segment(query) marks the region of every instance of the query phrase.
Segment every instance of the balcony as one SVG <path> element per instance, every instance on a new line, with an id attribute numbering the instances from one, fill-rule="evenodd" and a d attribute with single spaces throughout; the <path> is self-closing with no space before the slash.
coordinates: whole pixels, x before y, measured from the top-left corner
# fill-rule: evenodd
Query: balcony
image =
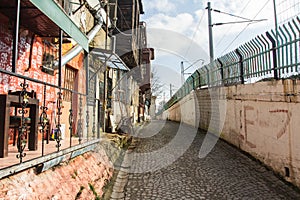
<path id="1" fill-rule="evenodd" d="M 100 139 L 100 131 L 103 118 L 103 112 L 99 89 L 95 90 L 98 86 L 99 78 L 95 74 L 93 81 L 89 81 L 88 69 L 83 52 L 80 53 L 63 67 L 55 66 L 52 74 L 45 71 L 45 63 L 49 64 L 44 55 L 53 56 L 57 62 L 61 59 L 59 49 L 71 49 L 68 45 L 53 43 L 54 39 L 61 38 L 72 38 L 88 52 L 88 39 L 70 18 L 65 10 L 53 0 L 20 0 L 2 0 L 0 7 L 0 97 L 0 107 L 1 113 L 0 132 L 0 179 L 28 168 L 41 167 L 45 169 L 51 165 L 93 149 Z M 21 20 L 17 20 L 17 14 Z M 60 35 L 62 29 L 64 34 Z M 18 32 L 18 37 L 14 36 Z"/>
<path id="2" fill-rule="evenodd" d="M 0 7 L 0 12 L 5 18 L 9 19 L 7 22 L 12 30 L 18 13 L 21 20 L 19 20 L 19 25 L 25 29 L 27 29 L 42 37 L 58 37 L 60 30 L 63 30 L 67 37 L 71 37 L 87 51 L 88 51 L 88 39 L 86 35 L 80 31 L 80 30 L 77 26 L 72 20 L 67 13 L 69 10 L 64 10 L 57 2 L 50 0 L 24 0 L 20 1 L 20 8 L 17 3 L 20 0 L 2 0 Z M 70 4 L 64 3 L 65 8 Z"/>

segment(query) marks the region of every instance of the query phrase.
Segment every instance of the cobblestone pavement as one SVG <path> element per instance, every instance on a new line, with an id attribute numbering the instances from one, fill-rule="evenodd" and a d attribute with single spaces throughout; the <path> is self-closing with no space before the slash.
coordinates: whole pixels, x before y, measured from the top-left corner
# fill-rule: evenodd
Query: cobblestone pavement
<path id="1" fill-rule="evenodd" d="M 155 171 L 142 173 L 128 173 L 128 181 L 124 189 L 123 197 L 127 200 L 132 199 L 145 200 L 149 199 L 153 200 L 174 199 L 186 199 L 190 200 L 195 199 L 257 199 L 300 199 L 300 193 L 274 175 L 273 173 L 235 148 L 220 140 L 209 154 L 205 158 L 199 159 L 198 154 L 205 135 L 202 131 L 198 133 L 190 146 L 185 153 L 169 166 Z M 144 138 L 140 138 L 134 151 L 140 153 L 151 152 L 161 148 L 172 141 L 176 134 L 179 126 L 179 123 L 167 122 L 165 125 L 161 122 L 155 121 L 146 127 Z M 165 126 L 157 135 L 151 135 L 151 130 L 155 131 L 160 127 Z M 146 162 L 152 163 L 157 162 L 150 159 Z M 133 168 L 135 163 L 133 159 L 131 166 Z M 187 129 L 186 135 L 190 134 Z"/>

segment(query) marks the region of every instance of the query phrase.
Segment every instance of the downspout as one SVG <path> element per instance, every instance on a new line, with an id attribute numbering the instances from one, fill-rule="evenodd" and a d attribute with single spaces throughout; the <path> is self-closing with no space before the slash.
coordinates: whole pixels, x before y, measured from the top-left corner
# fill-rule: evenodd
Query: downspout
<path id="1" fill-rule="evenodd" d="M 96 12 L 92 11 L 90 11 L 95 13 L 95 15 L 94 16 L 96 24 L 93 28 L 88 34 L 87 37 L 88 37 L 88 41 L 89 43 L 93 40 L 97 33 L 101 30 L 103 23 L 103 18 L 101 14 L 101 9 L 100 9 Z M 83 50 L 83 47 L 78 44 L 76 44 L 73 48 L 64 55 L 63 54 L 61 62 L 62 66 L 63 66 L 66 64 L 76 56 Z M 58 66 L 58 62 L 57 63 L 56 61 L 55 66 Z"/>
<path id="2" fill-rule="evenodd" d="M 101 30 L 103 23 L 103 17 L 101 13 L 104 11 L 101 5 L 99 10 L 96 10 L 90 6 L 86 0 L 83 1 L 85 2 L 81 5 L 85 5 L 85 6 L 94 16 L 96 25 L 93 28 L 88 34 L 87 37 L 88 37 L 88 41 L 89 43 L 93 40 L 97 33 Z M 76 44 L 73 48 L 64 55 L 63 54 L 62 61 L 62 66 L 64 66 L 66 64 L 81 52 L 84 49 L 78 44 Z M 108 28 L 108 19 L 106 19 L 107 25 L 106 25 Z M 105 13 L 106 16 L 108 16 L 108 13 Z"/>
<path id="3" fill-rule="evenodd" d="M 74 48 L 73 48 L 64 55 L 63 54 L 62 61 L 62 66 L 66 64 L 76 56 L 83 50 L 83 47 L 78 44 L 76 44 Z M 89 43 L 93 40 L 97 33 L 101 30 L 103 22 L 101 17 L 97 25 L 93 27 L 93 29 L 88 33 L 87 38 L 88 36 L 88 41 Z"/>

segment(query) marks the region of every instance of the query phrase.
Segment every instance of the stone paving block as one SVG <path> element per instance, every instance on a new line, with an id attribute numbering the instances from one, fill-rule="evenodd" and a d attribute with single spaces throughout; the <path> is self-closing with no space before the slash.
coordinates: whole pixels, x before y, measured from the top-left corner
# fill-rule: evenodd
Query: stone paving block
<path id="1" fill-rule="evenodd" d="M 300 192 L 278 178 L 274 174 L 259 163 L 246 156 L 235 148 L 220 140 L 206 157 L 201 159 L 198 157 L 200 148 L 205 138 L 205 133 L 200 131 L 195 137 L 193 142 L 184 154 L 170 165 L 158 170 L 144 173 L 128 173 L 128 181 L 124 189 L 125 194 L 118 193 L 114 194 L 114 199 L 117 195 L 122 198 L 130 200 L 140 200 L 157 199 L 161 200 L 170 199 L 189 199 L 187 200 L 211 199 L 300 199 Z M 142 153 L 155 151 L 164 147 L 171 142 L 176 135 L 180 123 L 167 122 L 163 127 L 158 134 L 148 138 L 140 138 L 134 150 L 136 152 Z M 154 121 L 147 127 L 143 127 L 149 130 L 155 130 L 165 122 Z M 150 165 L 159 161 L 148 158 L 143 161 Z M 137 161 L 131 163 L 131 169 L 135 169 Z M 184 134 L 190 134 L 187 130 Z M 121 177 L 125 174 L 121 173 Z"/>
<path id="2" fill-rule="evenodd" d="M 123 192 L 117 192 L 113 191 L 111 195 L 111 198 L 114 199 L 123 199 L 125 196 Z"/>

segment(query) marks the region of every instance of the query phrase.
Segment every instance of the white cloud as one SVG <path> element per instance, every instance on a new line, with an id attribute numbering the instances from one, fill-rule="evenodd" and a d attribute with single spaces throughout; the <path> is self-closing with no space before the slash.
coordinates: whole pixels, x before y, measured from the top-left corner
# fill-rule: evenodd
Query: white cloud
<path id="1" fill-rule="evenodd" d="M 174 31 L 180 33 L 185 33 L 190 30 L 194 23 L 194 19 L 192 15 L 188 13 L 181 13 L 174 17 L 169 16 L 165 14 L 158 14 L 153 16 L 148 19 L 147 20 L 148 27 L 152 28 L 165 29 Z"/>
<path id="2" fill-rule="evenodd" d="M 246 1 L 242 0 L 212 0 L 211 3 L 212 8 L 231 14 L 251 19 L 269 19 L 265 21 L 248 25 L 249 23 L 231 24 L 213 27 L 213 37 L 215 49 L 215 56 L 220 56 L 225 53 L 236 48 L 246 42 L 252 39 L 257 35 L 262 34 L 274 27 L 274 18 L 272 1 L 268 0 L 250 0 Z M 208 39 L 207 10 L 202 7 L 206 7 L 206 2 L 198 0 L 189 1 L 185 0 L 174 0 L 171 4 L 168 0 L 164 0 L 160 3 L 165 5 L 170 4 L 171 6 L 164 6 L 164 9 L 170 10 L 169 8 L 173 9 L 177 7 L 186 11 L 173 16 L 165 12 L 158 12 L 145 20 L 150 28 L 154 28 L 171 30 L 183 34 L 191 39 L 194 34 L 193 43 L 200 46 L 208 52 Z M 229 15 L 212 12 L 212 19 L 213 23 L 222 23 L 239 21 L 244 20 Z M 193 45 L 186 44 L 187 51 L 189 49 L 189 53 L 193 53 Z M 202 21 L 196 33 L 194 33 L 201 17 Z M 158 6 L 157 1 L 156 0 L 149 4 Z M 241 31 L 246 27 L 245 31 Z M 196 6 L 199 10 L 195 9 Z"/>
<path id="3" fill-rule="evenodd" d="M 219 10 L 246 18 L 253 19 L 267 19 L 267 21 L 249 24 L 250 23 L 240 23 L 217 26 L 213 28 L 214 33 L 215 51 L 217 56 L 218 56 L 236 48 L 241 45 L 257 36 L 258 34 L 262 34 L 267 31 L 273 28 L 273 12 L 272 1 L 266 0 L 252 0 L 243 4 L 239 3 L 231 5 L 232 12 L 228 12 L 225 8 Z M 214 23 L 219 22 L 234 22 L 243 21 L 243 19 L 236 18 L 228 15 L 214 13 Z"/>
<path id="4" fill-rule="evenodd" d="M 242 44 L 254 38 L 256 35 L 261 34 L 273 28 L 273 11 L 272 2 L 268 0 L 252 0 L 247 2 L 245 1 L 222 1 L 219 0 L 212 2 L 212 8 L 231 14 L 251 19 L 269 19 L 265 21 L 248 25 L 248 23 L 241 23 L 218 26 L 213 26 L 213 36 L 215 56 L 219 56 L 231 50 L 236 48 Z M 208 23 L 207 10 L 202 10 L 195 11 L 195 21 L 199 21 L 202 16 L 203 16 L 202 22 L 194 37 L 194 41 L 208 51 Z M 216 12 L 212 12 L 212 24 L 221 23 L 242 21 L 244 20 L 225 14 L 218 13 Z M 266 3 L 266 5 L 262 10 L 262 8 Z M 246 27 L 247 27 L 243 32 L 242 30 Z M 227 50 L 224 52 L 222 51 Z"/>
<path id="5" fill-rule="evenodd" d="M 150 15 L 146 15 L 144 19 L 147 23 L 148 28 L 148 45 L 155 48 L 155 59 L 152 64 L 168 69 L 160 73 L 162 78 L 171 77 L 167 70 L 170 68 L 180 72 L 180 65 L 181 61 L 185 60 L 192 63 L 200 58 L 205 59 L 207 64 L 209 59 L 208 54 L 209 50 L 208 45 L 208 20 L 206 7 L 208 1 L 198 0 L 144 0 L 145 9 L 149 10 Z M 248 25 L 248 23 L 232 24 L 213 27 L 214 54 L 216 58 L 225 54 L 233 50 L 254 38 L 258 35 L 263 34 L 267 31 L 274 28 L 274 18 L 273 1 L 269 0 L 211 0 L 211 4 L 212 8 L 228 13 L 251 19 L 269 19 L 265 21 Z M 212 12 L 212 19 L 213 23 L 241 21 L 241 19 L 229 15 Z M 278 12 L 285 8 L 293 6 L 294 5 L 281 5 L 281 1 L 289 2 L 294 0 L 277 0 L 278 7 L 277 8 Z M 299 6 L 289 11 L 290 13 L 284 13 L 281 15 L 290 15 L 295 16 L 300 13 Z M 180 77 L 176 76 L 175 80 L 168 80 L 165 85 L 180 83 Z M 202 62 L 198 62 L 195 66 L 190 68 L 187 72 L 193 72 Z M 201 18 L 201 23 L 195 34 L 196 28 Z M 184 67 L 188 66 L 187 62 Z M 247 28 L 243 31 L 246 26 Z"/>
<path id="6" fill-rule="evenodd" d="M 176 10 L 176 5 L 172 2 L 171 2 L 168 0 L 155 0 L 151 1 L 147 0 L 148 1 L 144 1 L 143 3 L 145 7 L 146 8 L 150 10 L 150 9 L 154 10 L 158 12 L 165 13 L 169 13 Z"/>

